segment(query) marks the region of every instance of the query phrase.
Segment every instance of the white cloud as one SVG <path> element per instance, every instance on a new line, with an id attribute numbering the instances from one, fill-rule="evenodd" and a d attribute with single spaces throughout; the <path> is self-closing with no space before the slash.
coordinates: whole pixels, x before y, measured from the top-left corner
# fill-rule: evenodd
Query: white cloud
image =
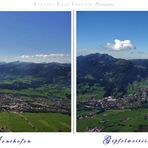
<path id="1" fill-rule="evenodd" d="M 122 40 L 116 39 L 115 38 L 114 43 L 107 43 L 106 47 L 115 51 L 118 51 L 130 49 L 135 49 L 135 47 L 130 40 Z"/>
<path id="2" fill-rule="evenodd" d="M 44 58 L 57 57 L 64 57 L 69 55 L 65 54 L 37 54 L 35 55 L 22 55 L 19 57 L 24 59 L 27 58 Z"/>
<path id="3" fill-rule="evenodd" d="M 19 57 L 23 59 L 29 58 L 30 57 L 26 55 L 22 55 L 22 56 Z"/>
<path id="4" fill-rule="evenodd" d="M 52 62 L 67 63 L 71 62 L 70 61 L 70 55 L 66 54 L 58 53 L 60 54 L 55 54 L 51 53 L 53 54 L 42 54 L 28 55 L 22 55 L 17 58 L 18 60 L 28 62 L 37 62 L 35 63 L 44 62 L 49 62 L 47 63 Z"/>

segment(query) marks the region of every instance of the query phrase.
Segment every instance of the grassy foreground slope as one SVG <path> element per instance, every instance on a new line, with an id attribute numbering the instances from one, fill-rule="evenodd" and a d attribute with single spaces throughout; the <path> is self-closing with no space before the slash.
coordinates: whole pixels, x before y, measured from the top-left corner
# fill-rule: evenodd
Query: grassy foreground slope
<path id="1" fill-rule="evenodd" d="M 136 110 L 109 110 L 105 112 L 98 114 L 95 118 L 91 118 L 79 119 L 77 122 L 77 131 L 80 132 L 89 131 L 87 130 L 95 127 L 99 128 L 98 127 L 102 129 L 102 132 L 129 132 L 148 131 L 148 109 L 138 109 Z"/>
<path id="2" fill-rule="evenodd" d="M 70 130 L 70 120 L 71 120 L 69 115 L 62 114 L 58 113 L 23 113 L 5 112 L 1 112 L 0 115 L 0 130 L 2 131 L 19 132 L 56 132 L 60 132 L 58 131 L 65 132 L 69 132 Z"/>

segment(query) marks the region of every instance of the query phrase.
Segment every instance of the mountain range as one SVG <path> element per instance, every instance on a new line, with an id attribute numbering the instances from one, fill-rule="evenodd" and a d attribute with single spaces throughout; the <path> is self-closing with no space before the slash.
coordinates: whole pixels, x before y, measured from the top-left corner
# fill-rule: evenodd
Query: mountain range
<path id="1" fill-rule="evenodd" d="M 18 61 L 14 62 L 7 63 L 1 62 L 0 65 L 0 89 L 1 93 L 11 93 L 6 90 L 15 90 L 32 89 L 36 89 L 40 87 L 45 88 L 46 88 L 50 85 L 58 86 L 62 88 L 63 87 L 70 88 L 71 80 L 71 64 L 51 63 L 33 63 L 21 62 Z"/>
<path id="2" fill-rule="evenodd" d="M 103 54 L 95 53 L 96 54 L 91 54 L 84 56 L 78 56 L 77 59 L 77 84 L 85 84 L 87 83 L 91 85 L 96 84 L 98 84 L 104 88 L 106 92 L 105 95 L 112 95 L 116 91 L 120 92 L 121 94 L 122 95 L 126 93 L 127 85 L 135 81 L 140 81 L 143 79 L 148 78 L 148 59 L 135 59 L 131 60 L 121 59 L 115 58 L 107 54 Z"/>

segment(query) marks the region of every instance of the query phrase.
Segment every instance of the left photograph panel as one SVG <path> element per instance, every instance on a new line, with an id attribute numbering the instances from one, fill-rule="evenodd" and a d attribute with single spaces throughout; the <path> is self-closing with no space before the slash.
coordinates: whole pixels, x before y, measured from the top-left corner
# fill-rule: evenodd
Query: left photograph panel
<path id="1" fill-rule="evenodd" d="M 47 12 L 43 11 L 42 12 L 34 11 L 31 12 L 27 11 L 23 12 L 15 11 L 17 12 L 12 11 L 6 12 L 0 12 L 0 131 L 3 132 L 71 132 L 71 11 L 51 11 Z"/>

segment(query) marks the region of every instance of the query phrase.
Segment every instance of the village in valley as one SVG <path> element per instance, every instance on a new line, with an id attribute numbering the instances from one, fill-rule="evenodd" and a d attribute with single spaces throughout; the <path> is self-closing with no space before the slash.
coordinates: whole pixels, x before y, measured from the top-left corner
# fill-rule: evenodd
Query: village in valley
<path id="1" fill-rule="evenodd" d="M 120 110 L 127 108 L 132 108 L 143 107 L 148 100 L 148 90 L 144 90 L 142 91 L 140 90 L 133 95 L 125 95 L 122 97 L 116 98 L 111 96 L 105 97 L 101 99 L 95 98 L 96 97 L 91 97 L 91 98 L 87 100 L 89 101 L 83 101 L 79 102 L 78 106 L 80 107 L 78 108 L 93 109 L 100 109 L 102 111 L 113 109 L 122 109 Z M 91 115 L 81 116 L 76 117 L 79 119 L 92 117 L 93 115 L 89 114 Z"/>
<path id="2" fill-rule="evenodd" d="M 30 99 L 23 98 L 23 96 L 19 96 L 12 94 L 0 94 L 0 111 L 3 112 L 16 112 L 20 113 L 27 112 L 48 112 L 65 113 L 69 113 L 70 109 L 69 104 L 67 101 L 55 99 L 49 99 L 41 97 L 34 97 Z"/>
<path id="3" fill-rule="evenodd" d="M 132 95 L 125 95 L 122 97 L 114 98 L 116 97 L 110 96 L 99 99 L 95 97 L 92 97 L 86 101 L 82 101 L 78 103 L 79 111 L 84 110 L 88 111 L 89 110 L 90 112 L 86 114 L 79 114 L 77 115 L 77 119 L 80 121 L 89 119 L 94 120 L 98 117 L 96 116 L 99 115 L 102 113 L 104 113 L 103 118 L 105 118 L 99 121 L 98 120 L 98 125 L 94 127 L 91 128 L 87 127 L 86 131 L 91 132 L 99 132 L 103 131 L 103 126 L 100 126 L 105 124 L 107 119 L 106 118 L 106 111 L 110 111 L 112 110 L 122 112 L 126 111 L 130 112 L 131 111 L 139 108 L 143 108 L 147 107 L 148 103 L 148 89 L 144 89 L 146 90 L 140 90 L 135 93 Z M 130 121 L 130 117 L 127 117 L 123 120 L 125 121 L 121 120 L 121 122 L 128 122 L 129 119 Z M 144 115 L 144 119 L 145 121 L 148 120 L 148 115 L 146 112 Z M 122 127 L 125 124 L 120 123 Z M 95 110 L 95 112 L 92 111 Z"/>

